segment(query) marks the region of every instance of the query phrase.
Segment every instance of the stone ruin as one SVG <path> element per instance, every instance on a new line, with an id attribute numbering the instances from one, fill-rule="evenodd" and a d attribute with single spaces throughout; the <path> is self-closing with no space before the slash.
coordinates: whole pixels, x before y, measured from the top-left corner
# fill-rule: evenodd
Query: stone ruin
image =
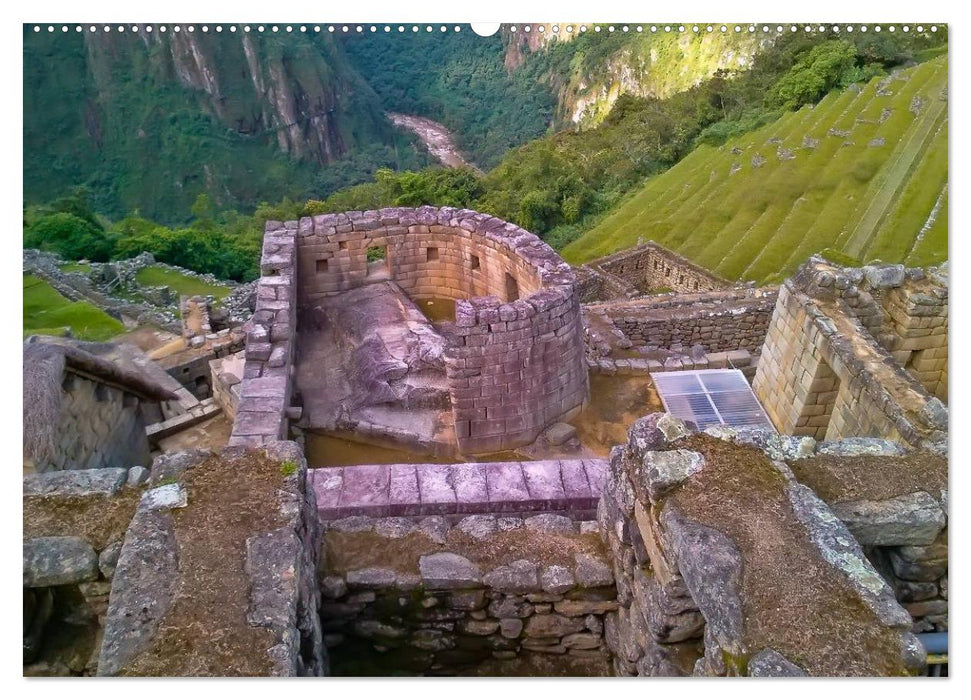
<path id="1" fill-rule="evenodd" d="M 424 207 L 329 215 L 267 225 L 256 308 L 247 337 L 246 360 L 234 440 L 240 444 L 284 437 L 292 400 L 298 393 L 304 402 L 301 425 L 309 429 L 334 426 L 339 420 L 371 435 L 419 447 L 443 432 L 462 455 L 498 452 L 533 442 L 543 429 L 579 409 L 589 396 L 580 312 L 574 272 L 539 238 L 509 223 L 467 210 Z M 314 405 L 334 395 L 319 362 L 341 345 L 351 346 L 344 363 L 343 390 L 357 405 Z M 454 304 L 454 317 L 436 327 L 422 320 L 412 302 L 436 300 Z M 434 413 L 423 430 L 413 415 L 401 417 L 402 407 L 412 413 L 415 400 Z M 382 336 L 368 335 L 369 319 L 361 310 L 384 320 Z M 314 336 L 329 329 L 340 336 L 318 345 Z M 295 332 L 299 317 L 307 321 Z M 384 289 L 363 289 L 376 283 Z"/>
<path id="2" fill-rule="evenodd" d="M 936 445 L 938 450 L 946 450 L 947 410 L 942 401 L 947 397 L 947 347 L 948 293 L 946 269 L 907 270 L 901 265 L 873 265 L 858 269 L 842 268 L 814 257 L 782 286 L 752 386 L 776 427 L 783 433 L 829 439 L 860 436 L 879 436 L 913 446 Z"/>
<path id="3" fill-rule="evenodd" d="M 923 674 L 927 656 L 917 635 L 948 629 L 947 272 L 879 265 L 847 270 L 815 257 L 781 286 L 758 289 L 687 276 L 655 260 L 678 261 L 654 245 L 593 267 L 601 290 L 580 304 L 591 273 L 568 270 L 542 242 L 510 225 L 469 211 L 423 208 L 334 215 L 267 225 L 256 306 L 242 355 L 220 359 L 220 398 L 236 412 L 230 447 L 157 457 L 150 469 L 64 471 L 25 478 L 25 606 L 40 629 L 59 595 L 87 622 L 90 641 L 66 673 L 224 675 L 874 676 Z M 588 376 L 731 367 L 742 368 L 778 430 L 713 427 L 703 431 L 667 413 L 639 418 L 606 459 L 580 456 L 527 459 L 524 444 L 587 400 Z M 522 448 L 487 462 L 379 464 L 310 468 L 300 443 L 301 427 L 321 416 L 361 431 L 367 441 L 414 444 L 436 458 L 435 447 L 452 442 L 461 454 Z M 239 638 L 239 645 L 207 651 L 186 641 L 193 601 L 177 592 L 206 581 L 204 549 L 226 563 L 217 614 L 207 612 L 207 638 Z M 424 444 L 395 431 L 394 412 L 434 416 Z M 654 264 L 662 276 L 689 287 L 658 295 Z M 235 512 L 247 515 L 232 526 L 192 529 Z M 454 301 L 454 314 L 425 315 L 423 307 Z M 341 400 L 325 404 L 313 392 L 323 386 Z M 199 538 L 199 551 L 177 544 L 191 531 Z M 111 515 L 95 523 L 83 515 L 93 507 Z M 81 510 L 65 520 L 65 502 Z"/>

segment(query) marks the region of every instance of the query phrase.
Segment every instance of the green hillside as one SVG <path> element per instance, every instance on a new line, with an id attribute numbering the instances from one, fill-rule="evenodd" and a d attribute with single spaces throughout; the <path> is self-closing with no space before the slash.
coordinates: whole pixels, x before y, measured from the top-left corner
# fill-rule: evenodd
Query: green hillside
<path id="1" fill-rule="evenodd" d="M 568 262 L 579 263 L 638 244 L 638 240 L 654 240 L 729 279 L 765 281 L 791 272 L 812 253 L 831 248 L 862 261 L 875 259 L 919 265 L 935 264 L 947 258 L 947 56 L 942 56 L 919 65 L 876 78 L 863 87 L 831 93 L 818 104 L 791 113 L 758 130 L 732 140 L 719 147 L 700 146 L 672 168 L 653 178 L 597 225 L 561 251 Z"/>

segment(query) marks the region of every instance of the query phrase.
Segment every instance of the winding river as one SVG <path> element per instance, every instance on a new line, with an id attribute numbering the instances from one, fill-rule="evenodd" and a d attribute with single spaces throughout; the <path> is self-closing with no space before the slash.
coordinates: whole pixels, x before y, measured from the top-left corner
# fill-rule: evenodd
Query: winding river
<path id="1" fill-rule="evenodd" d="M 463 157 L 455 143 L 451 134 L 442 124 L 423 117 L 390 112 L 386 115 L 396 126 L 403 127 L 417 134 L 431 154 L 443 164 L 448 167 L 457 168 L 470 168 L 481 174 L 481 170 Z"/>

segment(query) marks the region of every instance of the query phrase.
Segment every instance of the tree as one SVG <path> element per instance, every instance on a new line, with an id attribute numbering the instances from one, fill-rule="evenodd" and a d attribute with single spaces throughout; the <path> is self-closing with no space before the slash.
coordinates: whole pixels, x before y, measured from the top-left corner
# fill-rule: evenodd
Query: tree
<path id="1" fill-rule="evenodd" d="M 57 212 L 42 217 L 31 226 L 24 234 L 24 246 L 54 252 L 67 259 L 75 260 L 85 258 L 98 262 L 108 261 L 113 251 L 113 244 L 102 229 L 88 220 L 66 212 Z"/>

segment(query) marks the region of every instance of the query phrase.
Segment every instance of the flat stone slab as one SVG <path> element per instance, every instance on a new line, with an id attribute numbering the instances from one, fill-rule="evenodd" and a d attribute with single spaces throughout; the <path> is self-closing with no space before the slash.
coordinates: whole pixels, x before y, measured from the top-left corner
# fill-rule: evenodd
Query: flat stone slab
<path id="1" fill-rule="evenodd" d="M 84 469 L 49 472 L 28 475 L 23 478 L 23 493 L 25 497 L 54 495 L 70 497 L 114 496 L 126 482 L 128 471 L 123 468 L 107 468 L 105 469 Z"/>
<path id="2" fill-rule="evenodd" d="M 928 493 L 921 491 L 881 501 L 864 500 L 836 503 L 831 506 L 832 511 L 847 527 L 862 546 L 914 546 L 929 545 L 934 542 L 946 523 L 945 513 L 937 501 Z"/>
<path id="3" fill-rule="evenodd" d="M 459 589 L 476 587 L 481 585 L 481 569 L 464 557 L 450 552 L 441 552 L 433 554 L 421 556 L 419 560 L 419 569 L 424 586 L 429 589 Z"/>
<path id="4" fill-rule="evenodd" d="M 308 470 L 308 478 L 315 493 L 320 517 L 326 520 L 335 520 L 355 515 L 375 517 L 518 513 L 557 511 L 591 511 L 596 509 L 606 473 L 606 460 L 545 460 L 533 462 L 362 465 Z"/>
<path id="5" fill-rule="evenodd" d="M 97 554 L 88 542 L 76 537 L 41 537 L 25 540 L 23 544 L 23 587 L 32 588 L 73 584 L 96 580 L 99 574 Z"/>

